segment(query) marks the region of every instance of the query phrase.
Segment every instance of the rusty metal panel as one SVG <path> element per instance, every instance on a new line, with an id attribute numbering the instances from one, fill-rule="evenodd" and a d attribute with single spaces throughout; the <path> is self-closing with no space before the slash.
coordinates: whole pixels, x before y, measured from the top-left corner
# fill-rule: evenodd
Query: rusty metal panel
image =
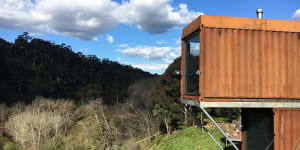
<path id="1" fill-rule="evenodd" d="M 204 41 L 205 47 L 205 53 L 204 88 L 204 97 L 242 98 L 282 98 L 291 99 L 300 98 L 300 69 L 298 69 L 300 64 L 300 41 L 298 38 L 298 33 L 288 32 L 263 31 L 255 30 L 229 29 L 205 27 L 205 37 Z"/>
<path id="2" fill-rule="evenodd" d="M 193 32 L 200 28 L 198 27 L 202 25 L 203 25 L 207 27 L 222 28 L 238 29 L 253 30 L 275 31 L 292 32 L 300 32 L 300 25 L 299 21 L 278 20 L 264 19 L 249 18 L 233 17 L 215 16 L 201 15 L 185 27 L 182 32 L 182 39 L 183 39 L 188 36 Z"/>
<path id="3" fill-rule="evenodd" d="M 300 150 L 300 109 L 274 109 L 275 114 L 274 117 L 274 135 L 275 133 L 274 140 L 274 150 Z"/>
<path id="4" fill-rule="evenodd" d="M 183 90 L 184 86 L 183 88 L 184 81 L 184 77 L 183 79 L 184 75 L 183 76 L 184 68 L 184 41 L 181 41 L 181 55 L 182 53 L 181 58 L 181 68 L 180 72 L 181 78 L 181 88 L 180 89 L 181 93 L 180 97 L 183 98 L 184 88 Z"/>
<path id="5" fill-rule="evenodd" d="M 201 18 L 200 22 L 207 27 L 224 28 L 238 29 L 255 30 L 273 31 L 294 32 L 300 32 L 300 25 L 299 21 L 280 20 L 266 19 L 248 18 L 234 17 L 214 16 L 202 15 Z M 187 26 L 193 25 L 193 21 L 192 23 Z"/>
<path id="6" fill-rule="evenodd" d="M 203 16 L 200 16 L 194 20 L 187 26 L 183 29 L 182 34 L 182 39 L 186 38 L 188 36 L 194 32 L 198 30 L 199 30 L 201 22 L 201 17 Z"/>

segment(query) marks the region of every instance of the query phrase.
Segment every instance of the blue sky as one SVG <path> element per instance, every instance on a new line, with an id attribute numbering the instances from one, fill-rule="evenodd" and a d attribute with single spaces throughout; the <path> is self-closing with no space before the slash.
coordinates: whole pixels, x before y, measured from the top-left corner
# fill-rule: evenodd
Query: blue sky
<path id="1" fill-rule="evenodd" d="M 256 18 L 255 10 L 262 7 L 264 11 L 263 18 L 267 19 L 300 20 L 300 0 L 267 0 L 269 1 L 257 0 L 246 1 L 240 0 L 218 0 L 220 1 L 206 0 L 128 0 L 124 1 L 118 0 L 114 1 L 108 0 L 0 0 L 0 37 L 11 42 L 19 35 L 26 31 L 30 33 L 35 37 L 43 39 L 53 41 L 58 44 L 64 43 L 71 46 L 74 52 L 81 52 L 86 55 L 95 55 L 100 58 L 105 58 L 125 64 L 131 65 L 152 73 L 162 73 L 173 60 L 180 55 L 180 40 L 182 28 L 190 22 L 196 17 L 203 14 L 206 15 L 227 16 Z"/>

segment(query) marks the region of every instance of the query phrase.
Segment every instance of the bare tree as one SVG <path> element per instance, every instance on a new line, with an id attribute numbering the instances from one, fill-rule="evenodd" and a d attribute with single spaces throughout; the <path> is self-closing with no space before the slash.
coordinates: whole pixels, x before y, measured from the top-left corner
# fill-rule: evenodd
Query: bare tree
<path id="1" fill-rule="evenodd" d="M 152 103 L 150 98 L 152 89 L 155 87 L 156 79 L 154 78 L 149 78 L 141 80 L 140 80 L 135 83 L 128 88 L 129 96 L 128 107 L 123 107 L 124 111 L 127 116 L 131 116 L 131 118 L 135 118 L 135 120 L 139 120 L 139 124 L 138 126 L 142 133 L 146 134 L 146 135 L 150 136 L 154 134 L 158 131 L 158 124 L 154 118 L 153 116 L 152 109 Z"/>
<path id="2" fill-rule="evenodd" d="M 70 102 L 66 101 L 59 100 L 57 101 L 46 99 L 41 98 L 37 98 L 32 104 L 26 107 L 24 111 L 19 112 L 11 116 L 8 121 L 5 125 L 7 129 L 7 133 L 13 137 L 15 141 L 19 143 L 24 147 L 30 148 L 34 150 L 39 150 L 42 143 L 52 138 L 58 138 L 64 136 L 61 134 L 65 134 L 66 127 L 71 119 L 69 114 L 73 112 L 69 110 L 76 106 Z M 60 130 L 65 132 L 59 132 Z"/>
<path id="3" fill-rule="evenodd" d="M 96 100 L 89 101 L 89 102 L 86 107 L 87 107 L 86 110 L 91 113 L 91 115 L 95 118 L 95 122 L 97 125 L 95 131 L 96 129 L 96 137 L 94 137 L 107 147 L 112 144 L 116 141 L 118 135 L 116 134 L 119 132 L 112 132 L 117 129 L 115 129 L 115 128 L 107 117 L 104 111 L 104 107 L 102 103 L 102 99 L 101 98 L 97 98 Z"/>
<path id="4" fill-rule="evenodd" d="M 4 129 L 5 123 L 4 125 L 6 118 L 7 120 L 7 114 L 8 116 L 9 109 L 6 104 L 2 103 L 1 105 L 0 103 L 0 134 L 3 132 L 5 132 L 5 127 Z"/>
<path id="5" fill-rule="evenodd" d="M 8 108 L 6 104 L 2 103 L 1 105 L 0 103 L 0 114 L 1 120 L 0 121 L 3 123 L 6 119 L 8 112 Z"/>

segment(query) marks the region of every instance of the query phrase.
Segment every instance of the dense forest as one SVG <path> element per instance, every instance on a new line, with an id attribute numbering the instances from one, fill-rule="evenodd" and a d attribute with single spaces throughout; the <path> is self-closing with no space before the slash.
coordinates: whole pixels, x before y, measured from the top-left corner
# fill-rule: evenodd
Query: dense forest
<path id="1" fill-rule="evenodd" d="M 105 59 L 100 60 L 95 56 L 87 56 L 73 52 L 71 47 L 64 44 L 59 45 L 48 41 L 32 38 L 27 32 L 17 37 L 14 43 L 10 43 L 0 38 L 0 150 L 81 150 L 92 149 L 96 150 L 109 149 L 123 149 L 127 150 L 150 149 L 159 144 L 163 137 L 167 137 L 177 130 L 181 130 L 190 127 L 195 127 L 195 121 L 187 111 L 193 112 L 198 119 L 202 118 L 204 123 L 209 123 L 208 119 L 201 115 L 199 108 L 193 107 L 184 107 L 177 99 L 180 94 L 180 77 L 174 72 L 180 69 L 181 57 L 173 61 L 162 75 L 153 75 L 131 66 L 121 64 Z M 208 109 L 209 113 L 222 122 L 230 123 L 238 119 L 239 109 Z"/>
<path id="2" fill-rule="evenodd" d="M 77 53 L 73 52 L 71 47 L 64 44 L 59 45 L 51 42 L 40 39 L 33 38 L 26 32 L 19 36 L 18 36 L 14 43 L 10 43 L 0 38 L 0 101 L 11 104 L 19 101 L 23 101 L 29 103 L 37 96 L 42 96 L 48 98 L 65 98 L 75 100 L 84 100 L 99 97 L 103 97 L 105 104 L 111 104 L 121 102 L 128 96 L 127 87 L 140 79 L 155 76 L 148 73 L 128 65 L 122 65 L 117 62 L 110 61 L 109 59 L 99 59 L 93 55 L 86 56 L 79 52 Z"/>

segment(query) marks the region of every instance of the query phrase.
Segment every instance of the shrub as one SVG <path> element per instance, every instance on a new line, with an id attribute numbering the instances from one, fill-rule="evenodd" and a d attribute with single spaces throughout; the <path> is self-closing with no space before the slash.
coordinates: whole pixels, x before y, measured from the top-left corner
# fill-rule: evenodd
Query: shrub
<path id="1" fill-rule="evenodd" d="M 163 137 L 161 135 L 157 135 L 155 138 L 155 144 L 158 145 L 161 141 Z"/>
<path id="2" fill-rule="evenodd" d="M 12 136 L 15 141 L 19 143 L 24 147 L 35 149 L 39 149 L 41 145 L 51 139 L 59 139 L 63 137 L 68 129 L 72 121 L 74 115 L 73 113 L 76 107 L 72 102 L 68 101 L 58 100 L 54 100 L 41 98 L 37 98 L 31 105 L 26 106 L 24 110 L 17 113 L 11 116 L 5 125 L 7 129 L 6 131 L 8 135 Z"/>
<path id="3" fill-rule="evenodd" d="M 54 139 L 51 139 L 46 142 L 42 144 L 41 143 L 40 149 L 43 150 L 64 150 L 64 145 L 62 144 L 57 143 Z"/>
<path id="4" fill-rule="evenodd" d="M 136 143 L 135 139 L 132 138 L 130 139 L 123 143 L 123 144 L 121 148 L 119 147 L 116 149 L 127 150 L 140 150 L 141 149 L 139 145 Z"/>
<path id="5" fill-rule="evenodd" d="M 22 148 L 16 144 L 11 142 L 9 142 L 5 144 L 3 148 L 3 150 L 22 150 Z"/>
<path id="6" fill-rule="evenodd" d="M 229 122 L 231 121 L 227 118 L 223 117 L 217 117 L 219 118 L 215 118 L 215 121 L 219 123 L 222 123 Z"/>
<path id="7" fill-rule="evenodd" d="M 0 150 L 3 150 L 4 145 L 9 142 L 10 142 L 8 138 L 1 135 L 1 132 L 0 135 Z"/>

